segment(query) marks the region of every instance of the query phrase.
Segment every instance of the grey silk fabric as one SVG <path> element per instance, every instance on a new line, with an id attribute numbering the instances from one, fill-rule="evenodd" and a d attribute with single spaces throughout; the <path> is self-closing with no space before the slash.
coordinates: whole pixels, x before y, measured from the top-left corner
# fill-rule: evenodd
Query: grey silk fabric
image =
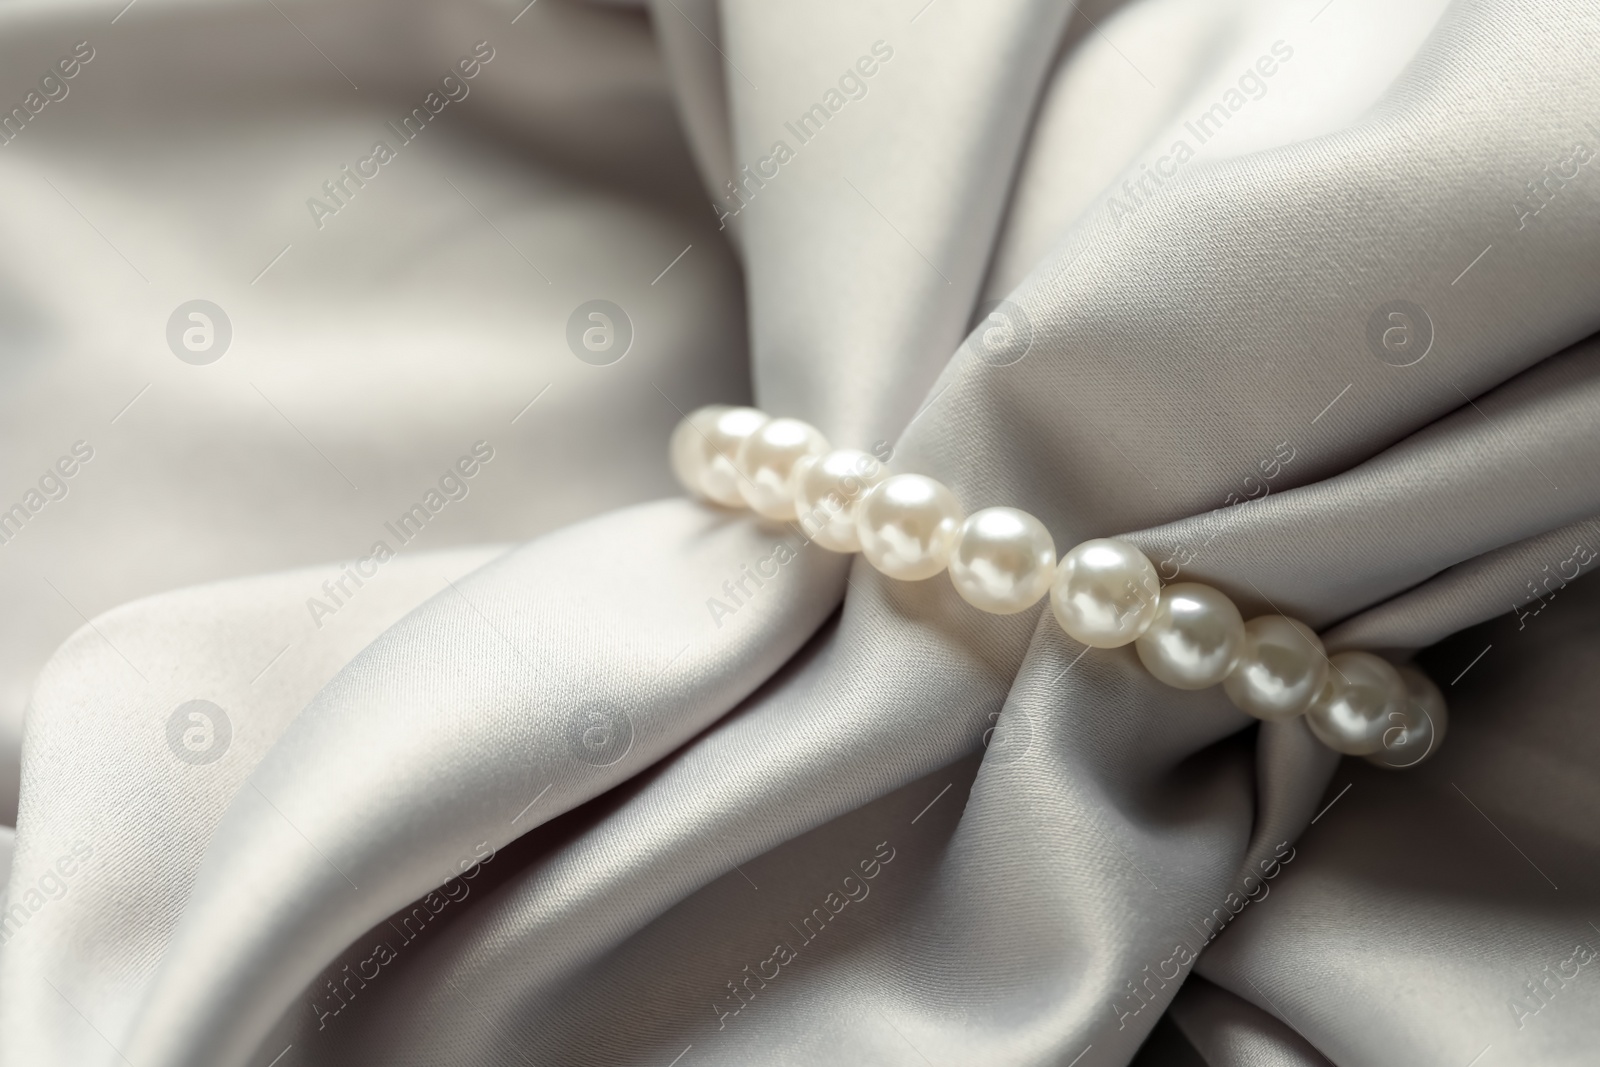
<path id="1" fill-rule="evenodd" d="M 450 138 L 405 149 L 411 199 L 365 187 L 333 216 L 293 232 L 314 271 L 239 282 L 241 389 L 274 367 L 285 396 L 362 395 L 333 452 L 383 483 L 379 455 L 422 432 L 449 465 L 467 442 L 497 440 L 448 540 L 399 553 L 359 595 L 331 596 L 376 518 L 338 539 L 242 552 L 249 563 L 188 588 L 174 568 L 69 638 L 42 669 L 27 707 L 0 973 L 0 1063 L 115 1065 L 910 1064 L 1592 1064 L 1600 1034 L 1600 733 L 1593 725 L 1600 513 L 1599 13 L 1583 4 L 1325 2 L 660 2 L 646 12 L 608 5 L 179 7 L 143 0 L 119 62 L 133 100 L 208 116 L 227 160 L 281 144 L 291 206 L 479 40 L 496 44 Z M 1060 546 L 1117 533 L 1141 545 L 1166 578 L 1213 582 L 1245 610 L 1301 616 L 1337 646 L 1418 658 L 1451 700 L 1451 732 L 1434 760 L 1400 774 L 1337 758 L 1299 723 L 1255 725 L 1220 693 L 1165 689 L 1125 650 L 1086 650 L 1042 611 L 982 616 L 940 579 L 898 584 L 776 526 L 675 498 L 665 486 L 664 436 L 681 409 L 749 399 L 950 484 L 968 510 L 1008 503 L 1040 516 Z M 118 106 L 104 95 L 46 140 L 59 101 L 1 153 L 23 178 L 92 174 Z M 580 362 L 562 332 L 572 308 L 599 295 L 630 309 L 639 346 L 609 367 Z M 8 11 L 28 70 L 79 38 L 80 9 Z M 187 700 L 227 709 L 228 740 L 208 763 L 172 740 Z M 389 351 L 358 339 L 364 316 L 437 410 L 395 385 L 337 394 Z M 173 94 L 152 71 L 201 41 L 207 102 Z M 195 286 L 212 254 L 178 225 L 159 262 Z M 319 131 L 334 91 L 352 135 L 315 147 L 281 133 L 285 121 Z"/>

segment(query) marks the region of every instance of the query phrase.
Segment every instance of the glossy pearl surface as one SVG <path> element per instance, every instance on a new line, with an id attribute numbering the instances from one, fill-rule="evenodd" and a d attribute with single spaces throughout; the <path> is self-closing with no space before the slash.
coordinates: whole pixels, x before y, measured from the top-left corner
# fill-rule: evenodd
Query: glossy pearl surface
<path id="1" fill-rule="evenodd" d="M 1367 755 L 1366 759 L 1375 765 L 1392 769 L 1401 769 L 1419 764 L 1438 750 L 1447 730 L 1447 711 L 1445 699 L 1437 686 L 1426 674 L 1411 666 L 1402 666 L 1397 669 L 1406 687 L 1407 697 L 1404 708 L 1397 717 L 1393 713 L 1382 737 L 1382 746 L 1377 752 Z"/>
<path id="2" fill-rule="evenodd" d="M 748 438 L 770 420 L 765 413 L 750 407 L 727 407 L 708 420 L 706 432 L 707 459 L 700 476 L 701 490 L 706 497 L 727 507 L 745 507 L 746 503 L 739 487 L 742 479 L 735 466 L 741 447 Z"/>
<path id="3" fill-rule="evenodd" d="M 1181 582 L 1163 588 L 1153 620 L 1134 643 L 1140 660 L 1154 677 L 1172 687 L 1189 690 L 1205 688 L 1221 682 L 1236 665 L 1244 645 L 1246 627 L 1237 608 L 1225 594 L 1201 583 Z"/>
<path id="4" fill-rule="evenodd" d="M 839 449 L 815 459 L 806 459 L 797 464 L 795 506 L 802 531 L 821 547 L 837 552 L 857 552 L 862 547 L 856 526 L 856 512 L 865 493 L 889 477 L 887 469 L 873 455 L 853 449 Z"/>
<path id="5" fill-rule="evenodd" d="M 936 575 L 946 567 L 963 519 L 959 502 L 948 488 L 931 478 L 910 474 L 892 476 L 868 491 L 857 508 L 857 529 L 862 552 L 874 567 L 889 577 L 904 580 L 922 580 Z"/>
<path id="6" fill-rule="evenodd" d="M 1323 687 L 1305 714 L 1307 725 L 1325 745 L 1347 755 L 1369 755 L 1382 749 L 1384 732 L 1403 719 L 1407 697 L 1405 683 L 1395 668 L 1384 659 L 1366 652 L 1340 652 L 1330 658 L 1329 672 Z"/>
<path id="7" fill-rule="evenodd" d="M 703 497 L 708 495 L 703 483 L 705 472 L 713 457 L 709 438 L 715 420 L 729 408 L 724 405 L 709 405 L 693 411 L 676 425 L 670 438 L 669 455 L 672 469 L 680 484 L 693 495 Z"/>
<path id="8" fill-rule="evenodd" d="M 830 445 L 822 434 L 808 423 L 793 418 L 776 418 L 765 423 L 746 438 L 738 451 L 737 464 L 741 477 L 738 487 L 747 504 L 760 515 L 774 520 L 791 520 L 796 518 L 796 466 L 804 459 L 822 456 L 830 450 Z"/>
<path id="9" fill-rule="evenodd" d="M 1048 591 L 1053 580 L 1056 557 L 1054 542 L 1042 522 L 1028 513 L 1009 507 L 992 507 L 975 512 L 963 522 L 949 561 L 950 577 L 958 593 L 971 605 L 995 614 L 1014 614 L 1035 605 Z"/>
<path id="10" fill-rule="evenodd" d="M 1069 550 L 1059 561 L 1050 594 L 1051 606 L 1059 624 L 1071 638 L 1090 647 L 1111 648 L 1127 645 L 1138 637 L 1154 617 L 1159 600 L 1160 584 L 1154 566 L 1135 546 L 1117 539 L 1103 538 L 1086 541 Z"/>
<path id="11" fill-rule="evenodd" d="M 1236 706 L 1254 717 L 1265 720 L 1285 720 L 1303 713 L 1320 691 L 1326 679 L 1328 663 L 1323 644 L 1314 631 L 1300 621 L 1277 615 L 1252 618 L 1245 625 L 1243 646 L 1238 663 L 1223 682 L 1226 693 Z"/>

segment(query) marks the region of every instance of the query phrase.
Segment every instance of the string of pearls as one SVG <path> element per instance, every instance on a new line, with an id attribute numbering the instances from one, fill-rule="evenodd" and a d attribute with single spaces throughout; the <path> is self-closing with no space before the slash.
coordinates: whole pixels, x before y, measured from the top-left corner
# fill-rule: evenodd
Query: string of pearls
<path id="1" fill-rule="evenodd" d="M 1303 714 L 1312 732 L 1329 748 L 1391 768 L 1413 766 L 1438 748 L 1446 729 L 1446 704 L 1437 686 L 1420 671 L 1359 650 L 1328 655 L 1315 631 L 1300 621 L 1276 614 L 1245 620 L 1225 593 L 1188 580 L 1163 586 L 1151 561 L 1133 545 L 1111 537 L 1087 540 L 1058 557 L 1051 534 L 1036 517 L 1013 507 L 989 507 L 967 516 L 950 488 L 924 475 L 891 473 L 873 455 L 853 449 L 834 450 L 817 429 L 795 418 L 773 418 L 754 408 L 711 405 L 686 416 L 671 435 L 670 453 L 675 475 L 692 494 L 727 507 L 747 507 L 770 520 L 797 521 L 805 535 L 826 550 L 861 554 L 879 571 L 895 580 L 922 581 L 947 570 L 958 595 L 978 609 L 997 614 L 1018 614 L 1048 595 L 1055 619 L 1072 639 L 1095 648 L 1114 648 L 1132 643 L 1146 670 L 1171 687 L 1194 690 L 1221 684 L 1235 706 L 1261 720 L 1287 720 Z"/>

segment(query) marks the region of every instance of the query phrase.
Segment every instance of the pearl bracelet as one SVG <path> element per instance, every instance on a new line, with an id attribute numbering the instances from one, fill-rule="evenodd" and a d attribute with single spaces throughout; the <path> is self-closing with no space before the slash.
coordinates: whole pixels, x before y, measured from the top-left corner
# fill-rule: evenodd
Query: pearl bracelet
<path id="1" fill-rule="evenodd" d="M 851 449 L 833 450 L 819 430 L 795 418 L 773 418 L 753 408 L 711 405 L 683 418 L 670 439 L 673 471 L 690 493 L 725 507 L 748 507 L 767 519 L 798 523 L 805 536 L 828 551 L 862 554 L 881 573 L 900 580 L 925 580 L 947 570 L 958 594 L 972 606 L 996 614 L 1015 614 L 1033 606 L 1048 593 L 1053 614 L 1068 637 L 1094 648 L 1114 648 L 1132 643 L 1146 670 L 1171 687 L 1194 690 L 1220 684 L 1236 707 L 1261 720 L 1287 720 L 1303 714 L 1312 733 L 1328 747 L 1390 769 L 1414 766 L 1436 750 L 1446 730 L 1446 704 L 1438 687 L 1422 672 L 1358 650 L 1328 655 L 1314 630 L 1297 620 L 1274 614 L 1245 621 L 1229 597 L 1208 585 L 1185 581 L 1162 586 L 1154 566 L 1139 549 L 1120 539 L 1098 538 L 1076 545 L 1058 559 L 1050 532 L 1035 516 L 1011 507 L 990 507 L 967 516 L 951 489 L 926 475 L 892 474 L 871 454 Z"/>

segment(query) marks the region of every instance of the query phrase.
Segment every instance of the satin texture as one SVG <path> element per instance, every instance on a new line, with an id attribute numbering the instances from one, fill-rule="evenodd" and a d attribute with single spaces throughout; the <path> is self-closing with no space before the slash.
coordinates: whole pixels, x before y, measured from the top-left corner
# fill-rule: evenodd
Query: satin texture
<path id="1" fill-rule="evenodd" d="M 1600 17 L 1584 3 L 1134 0 L 1123 4 L 677 0 L 630 5 L 165 6 L 146 0 L 122 15 L 128 88 L 167 143 L 182 144 L 180 114 L 205 115 L 236 162 L 280 145 L 284 224 L 367 136 L 481 39 L 495 47 L 441 152 L 397 160 L 449 180 L 385 204 L 377 179 L 318 229 L 302 215 L 285 259 L 236 298 L 263 324 L 230 374 L 270 364 L 295 400 L 405 351 L 410 388 L 378 389 L 329 456 L 406 485 L 403 441 L 425 424 L 449 464 L 489 409 L 508 429 L 450 543 L 404 551 L 325 622 L 306 603 L 410 496 L 414 487 L 183 590 L 183 569 L 154 570 L 44 665 L 25 715 L 15 847 L 5 905 L 26 912 L 0 951 L 0 1061 L 154 1066 L 381 1064 L 1144 1064 L 1181 1055 L 1211 1065 L 1591 1063 L 1596 1032 L 1596 735 L 1592 722 L 1597 415 L 1600 81 L 1590 54 Z M 1063 634 L 1047 607 L 996 617 L 967 606 L 944 577 L 899 583 L 777 525 L 670 494 L 665 442 L 678 416 L 707 401 L 754 404 L 949 485 L 966 511 L 1011 505 L 1040 518 L 1059 547 L 1116 535 L 1142 548 L 1165 580 L 1213 584 L 1245 612 L 1301 617 L 1329 643 L 1416 659 L 1451 701 L 1448 742 L 1420 768 L 1394 773 L 1330 753 L 1300 721 L 1255 723 L 1216 689 L 1179 692 L 1150 678 L 1131 649 L 1089 650 Z M 99 184 L 96 203 L 134 202 L 158 152 L 121 175 L 93 171 L 118 105 L 86 93 L 49 105 L 12 176 Z M 118 215 L 196 281 L 216 269 L 182 221 L 196 208 L 150 193 L 160 212 Z M 568 342 L 568 318 L 597 298 L 627 310 L 638 349 L 607 365 Z M 102 331 L 169 308 L 101 247 Z M 10 13 L 31 71 L 85 12 L 45 6 Z M 153 72 L 201 40 L 203 98 L 173 90 Z M 421 303 L 434 264 L 458 266 L 449 309 Z M 199 699 L 227 709 L 230 742 L 213 762 L 217 722 L 181 717 Z M 315 275 L 281 270 L 349 221 Z M 40 341 L 41 379 L 92 346 Z M 294 362 L 301 341 L 344 362 Z M 366 283 L 325 300 L 341 269 Z M 185 368 L 157 349 L 175 395 Z M 324 439 L 336 406 L 297 443 Z M 176 427 L 204 417 L 172 400 Z"/>

